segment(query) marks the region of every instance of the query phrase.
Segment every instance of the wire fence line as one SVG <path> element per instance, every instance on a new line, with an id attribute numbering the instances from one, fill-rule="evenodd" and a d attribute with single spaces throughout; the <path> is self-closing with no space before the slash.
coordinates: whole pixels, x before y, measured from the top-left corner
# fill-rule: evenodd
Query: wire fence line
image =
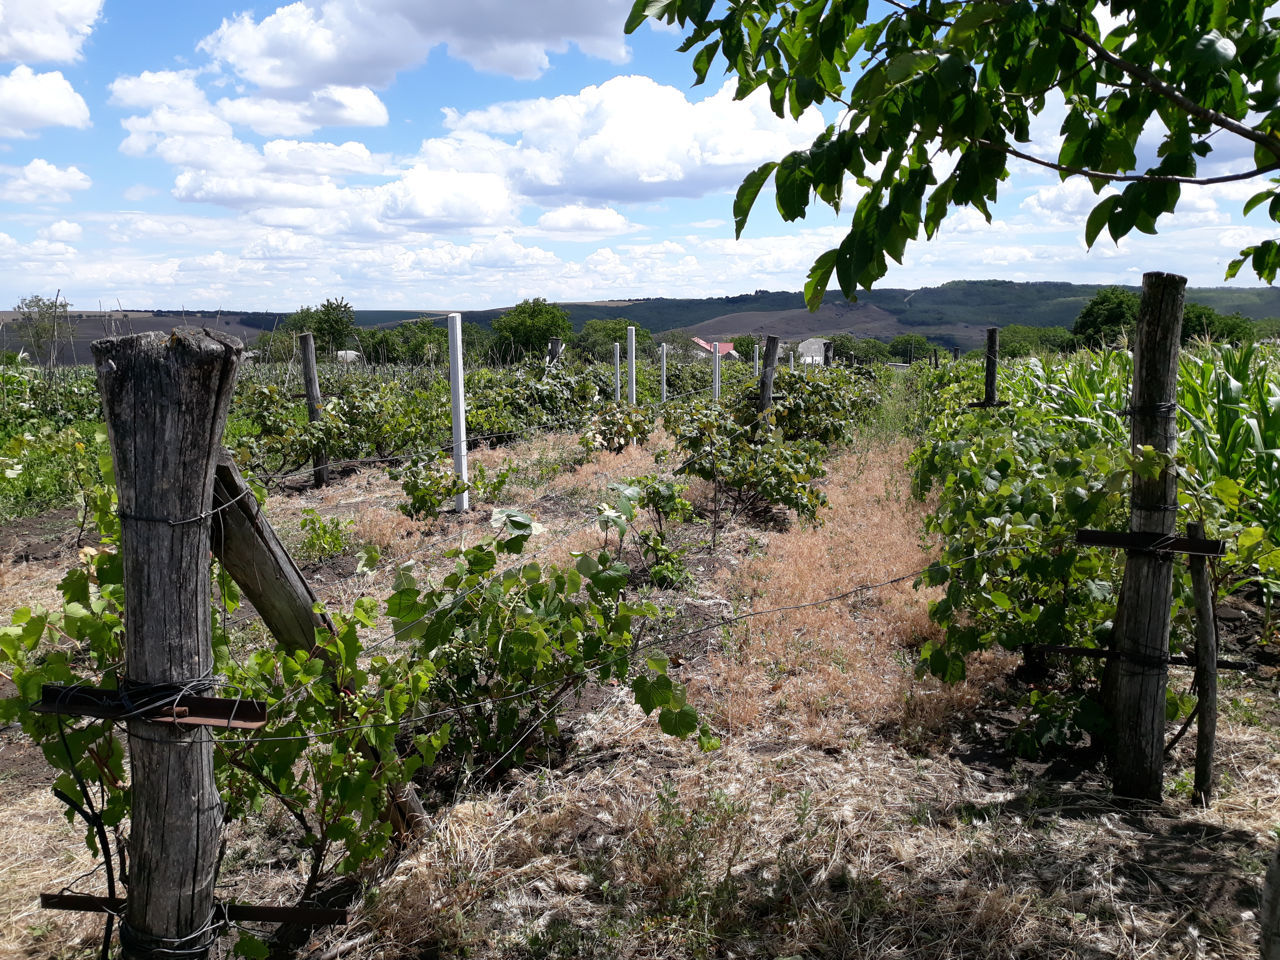
<path id="1" fill-rule="evenodd" d="M 613 666 L 642 652 L 757 618 L 830 605 L 859 595 L 919 579 L 938 566 L 950 570 L 984 557 L 1026 551 L 1029 547 L 1009 544 L 978 551 L 947 563 L 933 562 L 926 566 L 869 583 L 859 583 L 837 593 L 814 600 L 745 611 L 674 634 L 658 633 L 651 639 L 634 645 L 626 651 L 594 659 L 578 671 L 527 687 L 518 692 L 448 706 L 422 713 L 416 713 L 398 720 L 346 725 L 317 733 L 234 737 L 219 736 L 218 741 L 224 744 L 250 744 L 256 742 L 313 741 L 340 734 L 370 729 L 401 728 L 471 710 L 497 705 L 526 697 L 530 694 L 564 683 L 567 679 L 584 680 L 604 668 Z M 1060 537 L 1038 545 L 1038 549 L 1044 550 L 1074 542 L 1072 537 Z M 300 693 L 319 677 L 296 689 Z"/>
<path id="2" fill-rule="evenodd" d="M 532 423 L 511 429 L 484 434 L 466 436 L 465 443 L 468 449 L 484 444 L 551 433 L 563 427 L 583 428 L 599 410 L 585 413 L 577 413 L 547 422 Z M 338 469 L 387 464 L 451 454 L 457 449 L 458 443 L 451 441 L 424 448 L 375 457 L 349 458 L 329 461 L 329 467 Z M 249 477 L 255 481 L 268 484 L 309 477 L 313 474 L 313 467 L 299 467 L 288 470 L 259 472 Z M 635 404 L 641 409 L 662 410 L 678 401 L 713 392 L 714 384 L 670 396 L 666 399 Z M 722 383 L 722 390 L 739 387 L 757 378 L 749 374 Z"/>

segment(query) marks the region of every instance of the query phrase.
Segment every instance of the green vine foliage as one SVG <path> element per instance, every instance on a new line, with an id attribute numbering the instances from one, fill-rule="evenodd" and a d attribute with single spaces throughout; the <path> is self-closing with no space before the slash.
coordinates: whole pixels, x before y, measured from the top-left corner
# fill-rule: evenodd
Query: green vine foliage
<path id="1" fill-rule="evenodd" d="M 86 497 L 86 510 L 91 512 L 100 533 L 100 545 L 81 549 L 79 563 L 66 574 L 58 586 L 63 598 L 61 609 L 49 610 L 37 606 L 17 608 L 9 626 L 0 628 L 0 659 L 17 689 L 15 695 L 0 701 L 0 723 L 20 723 L 24 732 L 38 744 L 56 774 L 54 789 L 79 803 L 82 799 L 78 783 L 105 784 L 96 807 L 106 829 L 116 829 L 127 816 L 129 805 L 124 747 L 111 722 L 103 720 L 61 721 L 54 715 L 32 713 L 25 708 L 40 697 L 43 684 L 72 685 L 85 682 L 113 689 L 118 685 L 123 647 L 123 569 L 118 552 L 119 522 L 115 512 L 114 488 L 98 487 Z M 101 853 L 95 827 L 86 823 L 86 843 L 96 855 Z M 104 455 L 100 468 L 108 478 L 113 477 L 110 455 Z M 76 814 L 68 807 L 67 820 L 74 822 Z"/>
<path id="2" fill-rule="evenodd" d="M 708 404 L 703 398 L 679 402 L 667 408 L 664 423 L 684 461 L 675 469 L 678 475 L 698 477 L 713 483 L 717 498 L 726 497 L 734 514 L 762 514 L 776 506 L 793 510 L 800 518 L 813 523 L 827 499 L 816 483 L 827 474 L 823 461 L 828 448 L 851 440 L 881 399 L 873 377 L 863 371 L 838 368 L 819 368 L 807 376 L 780 369 L 775 374 L 773 404 L 765 414 L 757 413 L 758 392 L 753 382 L 724 398 L 720 404 Z"/>
<path id="3" fill-rule="evenodd" d="M 606 450 L 618 454 L 630 444 L 642 444 L 648 440 L 657 422 L 652 409 L 623 403 L 610 403 L 592 415 L 578 444 L 586 451 Z"/>
<path id="4" fill-rule="evenodd" d="M 401 484 L 408 501 L 399 505 L 400 511 L 410 518 L 422 520 L 436 518 L 447 504 L 468 487 L 456 475 L 452 459 L 445 457 L 415 457 L 402 467 L 389 470 L 390 476 Z"/>
<path id="5" fill-rule="evenodd" d="M 388 851 L 393 832 L 387 808 L 393 791 L 444 757 L 457 773 L 482 765 L 499 770 L 544 753 L 555 734 L 563 701 L 593 680 L 630 688 L 636 701 L 670 736 L 696 737 L 702 749 L 714 749 L 719 742 L 667 672 L 664 656 L 642 656 L 634 626 L 659 612 L 650 604 L 629 604 L 623 596 L 629 570 L 605 553 L 579 556 L 568 570 L 519 559 L 538 527 L 530 518 L 511 511 L 495 511 L 493 537 L 451 555 L 457 566 L 437 585 L 418 583 L 410 567 L 402 568 L 381 617 L 375 600 L 361 597 L 348 614 L 333 614 L 336 631 L 317 630 L 313 647 L 299 651 L 276 643 L 246 651 L 223 629 L 224 618 L 214 615 L 215 684 L 229 693 L 266 701 L 270 722 L 262 731 L 215 731 L 215 773 L 227 817 L 235 819 L 277 804 L 294 826 L 289 843 L 310 863 L 303 901 L 330 872 L 352 873 Z M 78 803 L 85 783 L 105 827 L 120 833 L 128 819 L 130 791 L 121 735 L 109 720 L 63 720 L 26 710 L 47 682 L 117 687 L 123 674 L 123 585 L 113 487 L 100 487 L 89 501 L 102 539 L 62 581 L 62 609 L 22 608 L 0 632 L 0 659 L 18 691 L 0 703 L 0 722 L 20 722 L 56 771 L 55 789 Z M 233 611 L 240 601 L 233 581 L 217 569 L 220 601 Z M 85 840 L 95 853 L 103 852 L 92 827 Z M 240 945 L 249 954 L 262 948 L 250 937 Z"/>
<path id="6" fill-rule="evenodd" d="M 1028 699 L 1027 750 L 1077 742 L 1104 727 L 1097 697 L 1101 661 L 1045 657 L 1037 648 L 1047 646 L 1102 647 L 1109 644 L 1123 567 L 1123 552 L 1077 546 L 1074 537 L 1079 528 L 1127 530 L 1129 481 L 1135 470 L 1155 475 L 1168 466 L 1179 472 L 1179 529 L 1192 519 L 1205 523 L 1208 535 L 1231 540 L 1230 554 L 1218 564 L 1219 582 L 1230 589 L 1247 582 L 1276 583 L 1278 558 L 1272 532 L 1277 529 L 1272 442 L 1280 442 L 1275 389 L 1267 386 L 1274 361 L 1254 352 L 1217 348 L 1184 357 L 1179 386 L 1179 452 L 1174 461 L 1147 448 L 1130 453 L 1126 408 L 1132 376 L 1132 359 L 1126 352 L 1080 353 L 1068 358 L 1025 360 L 1003 370 L 998 391 L 1011 406 L 992 410 L 967 407 L 981 390 L 980 364 L 955 364 L 950 383 L 937 389 L 926 413 L 930 424 L 911 461 L 915 494 L 938 498 L 925 528 L 942 550 L 920 583 L 945 588 L 942 598 L 930 603 L 930 616 L 945 633 L 923 647 L 921 669 L 952 682 L 963 678 L 968 655 L 997 645 L 1057 665 L 1060 689 L 1035 691 Z M 1190 586 L 1184 563 L 1175 565 L 1174 647 L 1190 638 Z"/>

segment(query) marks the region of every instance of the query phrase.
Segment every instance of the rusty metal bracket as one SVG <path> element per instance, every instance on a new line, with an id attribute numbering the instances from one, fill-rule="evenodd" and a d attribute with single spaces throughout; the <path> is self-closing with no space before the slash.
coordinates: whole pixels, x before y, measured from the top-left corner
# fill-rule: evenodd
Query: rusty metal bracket
<path id="1" fill-rule="evenodd" d="M 303 926 L 341 925 L 350 922 L 350 912 L 345 908 L 321 908 L 259 905 L 225 904 L 226 918 L 236 922 L 288 923 Z M 50 909 L 114 914 L 118 916 L 124 913 L 127 903 L 126 899 L 93 895 L 61 893 L 41 893 L 40 906 L 45 909 Z"/>
<path id="2" fill-rule="evenodd" d="M 171 723 L 184 726 L 205 726 L 247 730 L 259 729 L 267 723 L 267 704 L 263 701 L 206 697 L 180 692 L 153 692 L 141 693 L 93 687 L 47 684 L 42 686 L 40 700 L 30 705 L 32 712 L 107 719 L 137 717 L 159 723 Z"/>
<path id="3" fill-rule="evenodd" d="M 1078 545 L 1121 549 L 1143 552 L 1195 555 L 1209 557 L 1223 557 L 1226 553 L 1226 542 L 1222 540 L 1209 540 L 1142 532 L 1115 532 L 1081 529 L 1076 532 L 1076 541 Z"/>

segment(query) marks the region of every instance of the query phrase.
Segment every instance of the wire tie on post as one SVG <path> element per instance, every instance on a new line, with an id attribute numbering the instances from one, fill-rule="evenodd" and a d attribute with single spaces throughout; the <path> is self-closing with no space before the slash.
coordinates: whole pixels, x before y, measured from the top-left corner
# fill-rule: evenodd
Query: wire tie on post
<path id="1" fill-rule="evenodd" d="M 1126 406 L 1119 411 L 1120 415 L 1129 417 L 1138 416 L 1149 416 L 1171 418 L 1176 417 L 1178 406 L 1176 402 L 1162 402 L 1144 406 Z"/>

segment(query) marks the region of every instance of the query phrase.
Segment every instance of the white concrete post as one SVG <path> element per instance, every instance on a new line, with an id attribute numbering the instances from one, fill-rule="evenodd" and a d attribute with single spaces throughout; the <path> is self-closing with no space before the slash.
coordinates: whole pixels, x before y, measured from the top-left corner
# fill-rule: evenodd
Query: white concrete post
<path id="1" fill-rule="evenodd" d="M 666 402 L 667 398 L 667 343 L 661 343 L 660 355 L 661 402 Z"/>
<path id="2" fill-rule="evenodd" d="M 450 357 L 450 380 L 452 408 L 453 451 L 455 475 L 464 484 L 468 482 L 468 475 L 462 338 L 461 333 L 461 313 L 450 313 L 448 317 L 448 330 Z M 456 496 L 456 509 L 460 514 L 469 510 L 469 492 L 464 490 Z"/>
<path id="3" fill-rule="evenodd" d="M 790 353 L 790 368 L 791 372 L 795 372 L 795 352 L 793 349 Z"/>
<path id="4" fill-rule="evenodd" d="M 760 373 L 760 346 L 758 343 L 753 346 L 754 364 L 754 376 L 758 378 Z"/>
<path id="5" fill-rule="evenodd" d="M 620 361 L 620 346 L 617 342 L 613 345 L 614 365 L 614 401 L 619 403 L 621 398 Z"/>
<path id="6" fill-rule="evenodd" d="M 713 400 L 718 401 L 720 397 L 721 373 L 719 342 L 713 342 Z"/>
<path id="7" fill-rule="evenodd" d="M 636 347 L 635 326 L 627 326 L 628 373 L 628 400 L 633 407 L 636 403 Z"/>

